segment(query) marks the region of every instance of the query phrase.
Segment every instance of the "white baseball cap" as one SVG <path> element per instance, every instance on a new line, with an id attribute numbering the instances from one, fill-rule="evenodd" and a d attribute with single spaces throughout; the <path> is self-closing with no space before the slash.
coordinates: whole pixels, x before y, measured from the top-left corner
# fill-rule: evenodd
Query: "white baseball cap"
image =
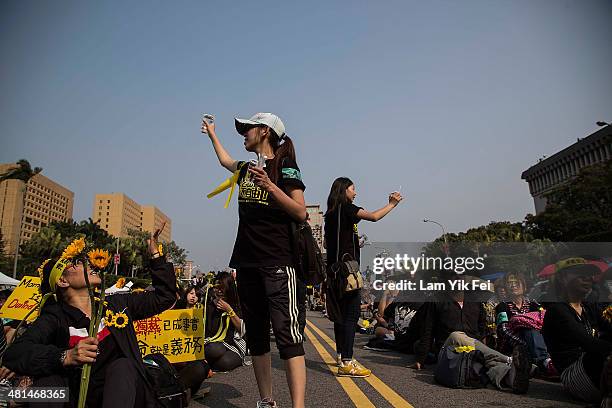
<path id="1" fill-rule="evenodd" d="M 248 119 L 235 118 L 235 126 L 238 133 L 242 135 L 246 131 L 251 127 L 255 126 L 264 125 L 269 127 L 275 132 L 278 137 L 282 139 L 285 134 L 285 127 L 283 123 L 280 118 L 276 115 L 271 113 L 257 113 Z"/>

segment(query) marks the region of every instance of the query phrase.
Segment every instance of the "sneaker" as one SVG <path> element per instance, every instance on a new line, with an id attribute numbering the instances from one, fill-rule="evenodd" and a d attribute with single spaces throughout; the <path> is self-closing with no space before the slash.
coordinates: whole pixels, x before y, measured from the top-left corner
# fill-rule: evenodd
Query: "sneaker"
<path id="1" fill-rule="evenodd" d="M 257 408 L 278 408 L 278 407 L 275 401 L 261 400 L 257 402 Z"/>
<path id="2" fill-rule="evenodd" d="M 531 368 L 531 365 L 529 361 L 527 349 L 522 344 L 514 347 L 512 358 L 512 364 L 515 371 L 515 375 L 512 384 L 512 391 L 516 394 L 525 394 L 529 387 L 529 380 Z"/>
<path id="3" fill-rule="evenodd" d="M 348 363 L 344 363 L 343 366 L 338 368 L 338 376 L 345 376 L 357 378 L 363 378 L 367 377 L 371 375 L 371 370 L 361 366 L 354 360 L 353 360 Z"/>

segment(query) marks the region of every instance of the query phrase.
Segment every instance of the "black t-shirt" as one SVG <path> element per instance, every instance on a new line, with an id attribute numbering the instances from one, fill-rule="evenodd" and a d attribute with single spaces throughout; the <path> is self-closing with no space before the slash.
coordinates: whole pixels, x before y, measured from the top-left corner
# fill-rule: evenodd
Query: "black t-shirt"
<path id="1" fill-rule="evenodd" d="M 269 193 L 254 184 L 248 171 L 249 163 L 240 161 L 239 165 L 240 171 L 238 180 L 239 192 L 238 196 L 239 210 L 239 222 L 237 235 L 230 263 L 230 267 L 236 268 L 249 267 L 288 266 L 294 263 L 291 249 L 290 230 L 291 217 L 273 200 Z M 300 171 L 295 161 L 285 158 L 283 163 L 277 184 L 285 193 L 289 187 L 305 190 Z M 269 159 L 265 168 L 268 175 L 270 175 Z"/>
<path id="2" fill-rule="evenodd" d="M 343 254 L 349 254 L 355 258 L 359 263 L 360 257 L 359 238 L 357 224 L 360 220 L 357 216 L 357 212 L 362 208 L 351 203 L 341 205 L 340 209 L 337 209 L 330 213 L 326 214 L 325 219 L 325 237 L 327 248 L 327 259 L 329 264 L 337 262 L 335 260 L 342 261 Z M 338 211 L 340 211 L 340 237 L 339 237 L 340 251 L 337 259 L 338 221 Z"/>

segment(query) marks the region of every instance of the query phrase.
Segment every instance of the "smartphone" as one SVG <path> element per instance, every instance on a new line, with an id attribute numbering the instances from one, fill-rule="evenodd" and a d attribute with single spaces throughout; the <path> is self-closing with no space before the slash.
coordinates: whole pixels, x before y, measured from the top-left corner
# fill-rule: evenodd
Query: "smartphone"
<path id="1" fill-rule="evenodd" d="M 208 123 L 214 123 L 215 118 L 214 115 L 205 113 L 202 120 L 203 122 L 205 121 Z M 204 133 L 207 133 L 205 130 Z"/>

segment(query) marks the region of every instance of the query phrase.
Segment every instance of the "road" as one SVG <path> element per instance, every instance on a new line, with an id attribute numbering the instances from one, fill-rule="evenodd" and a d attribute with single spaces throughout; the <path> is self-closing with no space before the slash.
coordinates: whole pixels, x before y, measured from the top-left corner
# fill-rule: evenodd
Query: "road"
<path id="1" fill-rule="evenodd" d="M 528 395 L 516 395 L 491 388 L 470 390 L 449 389 L 434 383 L 432 366 L 418 372 L 406 367 L 414 361 L 414 356 L 390 352 L 375 352 L 362 349 L 369 336 L 357 334 L 355 346 L 355 358 L 362 364 L 372 370 L 373 375 L 366 379 L 353 379 L 337 377 L 331 373 L 336 371 L 334 364 L 333 324 L 316 312 L 308 312 L 305 345 L 307 373 L 306 407 L 362 407 L 367 408 L 406 407 L 426 408 L 443 407 L 498 407 L 527 408 L 585 407 L 587 404 L 571 400 L 563 391 L 560 384 L 532 379 Z M 255 407 L 258 394 L 252 367 L 242 367 L 229 373 L 218 374 L 206 381 L 204 386 L 211 386 L 211 392 L 200 402 L 191 402 L 190 407 L 194 408 Z M 285 380 L 282 361 L 272 344 L 272 355 L 274 394 L 280 408 L 290 408 L 290 398 Z"/>

